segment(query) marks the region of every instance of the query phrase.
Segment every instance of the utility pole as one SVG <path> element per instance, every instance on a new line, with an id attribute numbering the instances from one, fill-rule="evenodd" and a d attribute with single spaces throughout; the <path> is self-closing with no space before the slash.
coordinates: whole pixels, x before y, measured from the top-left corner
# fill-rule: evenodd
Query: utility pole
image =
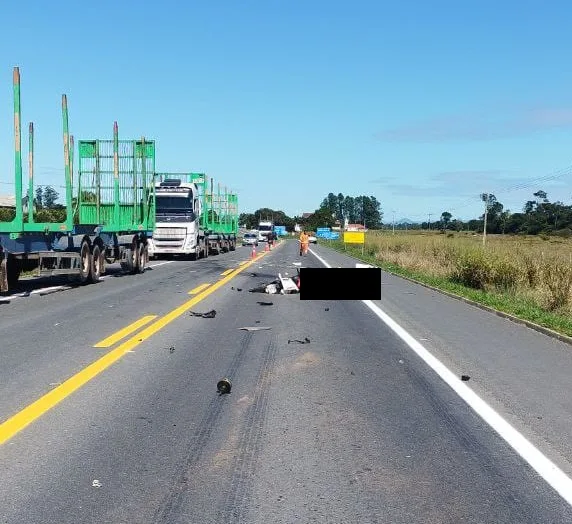
<path id="1" fill-rule="evenodd" d="M 483 235 L 483 246 L 485 246 L 486 240 L 487 220 L 488 211 L 489 205 L 489 196 L 491 196 L 487 193 L 486 195 L 482 195 L 486 198 L 483 198 L 483 199 L 485 203 L 484 222 Z"/>
<path id="2" fill-rule="evenodd" d="M 432 213 L 429 213 L 428 216 L 428 229 L 431 230 L 431 219 Z"/>
<path id="3" fill-rule="evenodd" d="M 392 221 L 392 225 L 393 235 L 395 235 L 395 212 L 396 211 L 392 210 L 393 219 Z"/>

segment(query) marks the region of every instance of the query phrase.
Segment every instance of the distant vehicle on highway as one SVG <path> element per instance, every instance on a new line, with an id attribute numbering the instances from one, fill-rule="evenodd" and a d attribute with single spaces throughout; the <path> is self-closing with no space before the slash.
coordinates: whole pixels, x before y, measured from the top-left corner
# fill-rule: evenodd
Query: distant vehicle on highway
<path id="1" fill-rule="evenodd" d="M 309 235 L 309 243 L 317 244 L 317 237 L 314 235 Z"/>
<path id="2" fill-rule="evenodd" d="M 257 233 L 246 233 L 243 238 L 242 245 L 245 246 L 251 245 L 258 246 L 259 241 Z"/>

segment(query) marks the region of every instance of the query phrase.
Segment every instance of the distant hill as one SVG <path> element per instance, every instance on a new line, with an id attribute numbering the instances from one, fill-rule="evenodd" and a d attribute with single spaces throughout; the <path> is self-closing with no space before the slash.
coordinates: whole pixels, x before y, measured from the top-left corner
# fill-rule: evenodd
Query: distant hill
<path id="1" fill-rule="evenodd" d="M 397 225 L 403 225 L 407 224 L 408 225 L 414 224 L 417 222 L 410 220 L 412 219 L 405 218 L 403 218 L 396 222 Z"/>

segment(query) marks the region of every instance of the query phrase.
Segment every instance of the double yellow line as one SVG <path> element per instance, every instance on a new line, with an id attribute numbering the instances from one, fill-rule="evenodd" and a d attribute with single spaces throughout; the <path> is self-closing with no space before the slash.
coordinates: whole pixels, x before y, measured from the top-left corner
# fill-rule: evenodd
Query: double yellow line
<path id="1" fill-rule="evenodd" d="M 235 269 L 230 270 L 223 278 L 211 285 L 205 284 L 194 289 L 195 296 L 157 320 L 157 315 L 148 315 L 97 343 L 94 347 L 109 347 L 153 320 L 154 322 L 141 331 L 95 361 L 37 400 L 20 411 L 0 425 L 0 446 L 74 392 L 109 367 L 127 353 L 182 315 L 227 283 L 240 273 L 263 257 L 267 253 L 262 253 L 253 259 L 245 262 Z"/>

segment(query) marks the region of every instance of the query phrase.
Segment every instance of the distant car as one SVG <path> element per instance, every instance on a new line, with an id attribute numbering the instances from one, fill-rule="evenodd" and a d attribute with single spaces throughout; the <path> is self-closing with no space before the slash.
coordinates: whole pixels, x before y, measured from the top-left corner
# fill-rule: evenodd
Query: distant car
<path id="1" fill-rule="evenodd" d="M 258 240 L 258 235 L 255 233 L 245 233 L 243 237 L 242 245 L 245 246 L 251 245 L 258 246 L 259 241 Z"/>
<path id="2" fill-rule="evenodd" d="M 317 240 L 316 236 L 312 235 L 310 235 L 309 238 L 309 243 L 317 244 Z"/>

